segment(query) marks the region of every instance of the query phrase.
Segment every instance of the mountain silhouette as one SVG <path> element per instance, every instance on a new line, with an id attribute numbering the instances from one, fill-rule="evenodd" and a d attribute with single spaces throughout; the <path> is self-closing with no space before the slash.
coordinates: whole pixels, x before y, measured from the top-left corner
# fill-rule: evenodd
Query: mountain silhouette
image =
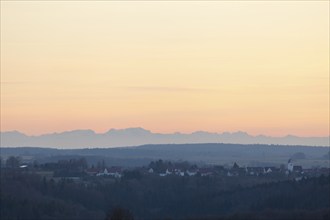
<path id="1" fill-rule="evenodd" d="M 79 130 L 67 131 L 59 133 L 53 133 L 36 136 L 29 136 L 17 131 L 13 131 L 1 132 L 1 147 L 20 147 L 24 146 L 43 147 L 70 148 L 116 147 L 127 146 L 135 146 L 147 144 L 175 144 L 198 143 L 221 143 L 244 144 L 263 144 L 286 145 L 324 146 L 329 146 L 329 137 L 301 137 L 289 135 L 282 137 L 272 137 L 263 135 L 253 136 L 241 131 L 235 132 L 214 133 L 202 131 L 198 131 L 188 134 L 179 132 L 168 134 L 154 133 L 139 127 L 135 128 L 117 129 L 111 129 L 104 133 L 96 133 L 92 130 Z"/>

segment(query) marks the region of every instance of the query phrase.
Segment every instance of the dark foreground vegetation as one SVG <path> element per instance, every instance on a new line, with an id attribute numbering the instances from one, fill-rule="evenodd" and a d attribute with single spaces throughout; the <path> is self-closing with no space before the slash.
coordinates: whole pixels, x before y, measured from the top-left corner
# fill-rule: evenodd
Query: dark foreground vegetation
<path id="1" fill-rule="evenodd" d="M 108 176 L 84 176 L 80 181 L 70 178 L 48 178 L 40 172 L 29 171 L 12 166 L 1 168 L 1 211 L 1 219 L 119 219 L 189 219 L 193 220 L 200 219 L 210 220 L 221 219 L 265 219 L 269 220 L 276 219 L 308 219 L 323 220 L 330 219 L 330 175 L 324 175 L 314 177 L 304 178 L 298 181 L 294 179 L 285 179 L 269 181 L 268 177 L 244 176 L 186 176 L 170 175 L 162 177 L 145 173 L 138 170 L 125 171 L 120 179 Z"/>

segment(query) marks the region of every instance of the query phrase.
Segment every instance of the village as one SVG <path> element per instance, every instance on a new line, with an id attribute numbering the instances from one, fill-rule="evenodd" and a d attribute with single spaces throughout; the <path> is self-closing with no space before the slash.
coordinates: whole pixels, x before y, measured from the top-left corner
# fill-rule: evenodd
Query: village
<path id="1" fill-rule="evenodd" d="M 241 166 L 235 161 L 231 166 L 213 165 L 209 165 L 197 166 L 186 161 L 182 162 L 164 161 L 160 159 L 159 160 L 150 162 L 148 166 L 136 167 L 106 166 L 105 161 L 100 161 L 96 164 L 89 165 L 85 158 L 62 160 L 55 162 L 49 162 L 41 164 L 35 163 L 21 163 L 19 157 L 9 157 L 5 163 L 1 165 L 3 169 L 16 169 L 25 172 L 34 173 L 46 178 L 55 180 L 66 179 L 70 179 L 75 181 L 99 179 L 118 179 L 130 177 L 140 177 L 152 176 L 167 177 L 171 176 L 188 177 L 243 177 L 256 177 L 270 178 L 280 180 L 293 179 L 298 181 L 304 178 L 317 177 L 323 175 L 327 176 L 330 175 L 330 168 L 326 167 L 304 168 L 300 165 L 289 159 L 286 165 L 274 166 Z"/>
<path id="2" fill-rule="evenodd" d="M 293 178 L 298 181 L 304 178 L 313 177 L 323 175 L 330 175 L 330 168 L 313 168 L 305 169 L 300 165 L 294 165 L 294 163 L 289 160 L 287 166 L 275 167 L 276 166 L 256 167 L 246 167 L 240 166 L 235 162 L 231 168 L 226 168 L 222 166 L 203 167 L 199 168 L 195 165 L 194 165 L 189 168 L 183 168 L 179 164 L 175 164 L 169 163 L 160 169 L 154 166 L 153 165 L 153 161 L 148 167 L 136 168 L 132 170 L 140 172 L 145 175 L 156 175 L 161 177 L 172 176 L 174 175 L 183 177 L 186 176 L 199 176 L 203 177 L 208 176 L 225 176 L 229 177 L 240 176 L 267 176 L 284 175 Z M 85 170 L 86 174 L 90 176 L 97 176 L 95 177 L 107 176 L 116 178 L 120 178 L 124 176 L 126 170 L 120 167 L 111 167 L 109 168 L 100 169 L 94 168 L 90 168 Z"/>
<path id="3" fill-rule="evenodd" d="M 38 197 L 42 197 L 39 204 L 51 204 L 41 209 L 57 208 L 54 204 L 54 198 L 69 202 L 65 209 L 70 210 L 72 202 L 86 205 L 91 211 L 97 208 L 105 213 L 119 206 L 131 211 L 136 216 L 143 216 L 137 219 L 157 219 L 157 216 L 164 216 L 167 212 L 179 213 L 183 210 L 203 210 L 207 213 L 211 212 L 216 213 L 222 210 L 232 209 L 238 203 L 243 207 L 247 202 L 249 207 L 258 208 L 269 202 L 276 208 L 285 209 L 286 204 L 294 204 L 298 201 L 307 208 L 314 195 L 312 189 L 318 192 L 318 198 L 322 198 L 317 205 L 328 204 L 330 169 L 325 167 L 305 168 L 296 160 L 289 160 L 285 165 L 271 166 L 245 166 L 241 160 L 230 164 L 218 165 L 195 164 L 191 162 L 181 161 L 155 160 L 144 166 L 137 166 L 125 167 L 108 165 L 101 157 L 92 163 L 82 156 L 69 159 L 61 159 L 56 162 L 36 162 L 27 163 L 16 157 L 9 157 L 1 166 L 1 177 L 2 183 L 5 187 L 1 192 L 17 196 L 26 195 L 29 199 L 27 203 L 38 201 Z M 21 200 L 16 199 L 15 204 L 22 204 Z M 12 197 L 7 196 L 8 201 L 12 202 Z M 176 201 L 181 201 L 173 206 L 171 204 Z M 20 186 L 19 190 L 11 186 Z M 144 217 L 146 212 L 149 217 Z"/>
<path id="4" fill-rule="evenodd" d="M 150 162 L 148 166 L 134 167 L 106 166 L 103 160 L 94 165 L 89 166 L 85 158 L 64 160 L 60 160 L 57 162 L 50 162 L 42 164 L 29 164 L 19 163 L 19 159 L 12 157 L 7 159 L 6 164 L 2 165 L 2 168 L 15 168 L 23 171 L 37 174 L 49 179 L 57 180 L 62 178 L 74 180 L 76 181 L 90 179 L 88 180 L 105 178 L 120 179 L 129 176 L 137 176 L 141 177 L 146 176 L 153 176 L 166 177 L 170 176 L 189 177 L 213 177 L 270 177 L 281 180 L 286 179 L 293 179 L 298 181 L 304 178 L 315 177 L 323 175 L 328 176 L 330 173 L 330 168 L 322 167 L 308 168 L 304 168 L 300 165 L 294 163 L 290 158 L 286 165 L 283 164 L 277 167 L 275 166 L 257 166 L 253 167 L 247 166 L 240 166 L 237 162 L 233 162 L 233 166 L 209 165 L 199 166 L 185 162 L 175 162 L 159 160 Z"/>

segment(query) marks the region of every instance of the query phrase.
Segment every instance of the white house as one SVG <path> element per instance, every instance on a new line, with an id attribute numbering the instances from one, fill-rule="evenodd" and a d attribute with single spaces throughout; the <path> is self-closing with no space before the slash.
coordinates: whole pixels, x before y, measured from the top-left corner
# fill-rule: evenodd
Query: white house
<path id="1" fill-rule="evenodd" d="M 121 168 L 115 167 L 110 168 L 109 170 L 106 168 L 102 171 L 96 174 L 96 176 L 112 176 L 116 178 L 121 178 L 122 176 L 121 172 Z"/>
<path id="2" fill-rule="evenodd" d="M 99 172 L 99 173 L 96 174 L 96 176 L 100 176 L 109 175 L 109 173 L 106 167 L 104 170 Z"/>
<path id="3" fill-rule="evenodd" d="M 271 168 L 267 167 L 269 168 L 265 168 L 264 171 L 264 173 L 269 173 L 273 172 Z"/>
<path id="4" fill-rule="evenodd" d="M 168 175 L 172 174 L 172 170 L 171 172 L 168 168 L 166 171 L 166 175 Z"/>
<path id="5" fill-rule="evenodd" d="M 187 170 L 186 172 L 188 176 L 195 176 L 197 173 L 197 171 L 193 170 Z"/>

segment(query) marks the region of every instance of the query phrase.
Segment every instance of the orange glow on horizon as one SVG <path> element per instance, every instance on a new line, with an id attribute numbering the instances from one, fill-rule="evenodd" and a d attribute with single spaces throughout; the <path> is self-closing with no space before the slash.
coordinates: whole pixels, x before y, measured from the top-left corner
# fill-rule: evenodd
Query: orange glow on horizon
<path id="1" fill-rule="evenodd" d="M 1 1 L 1 131 L 17 130 L 30 135 L 35 135 L 79 129 L 91 129 L 101 134 L 112 128 L 142 127 L 153 132 L 166 133 L 180 132 L 189 133 L 200 130 L 219 133 L 241 131 L 254 135 L 283 136 L 290 134 L 300 136 L 329 136 L 329 1 L 303 2 L 238 2 L 215 1 L 207 2 L 107 2 Z"/>

